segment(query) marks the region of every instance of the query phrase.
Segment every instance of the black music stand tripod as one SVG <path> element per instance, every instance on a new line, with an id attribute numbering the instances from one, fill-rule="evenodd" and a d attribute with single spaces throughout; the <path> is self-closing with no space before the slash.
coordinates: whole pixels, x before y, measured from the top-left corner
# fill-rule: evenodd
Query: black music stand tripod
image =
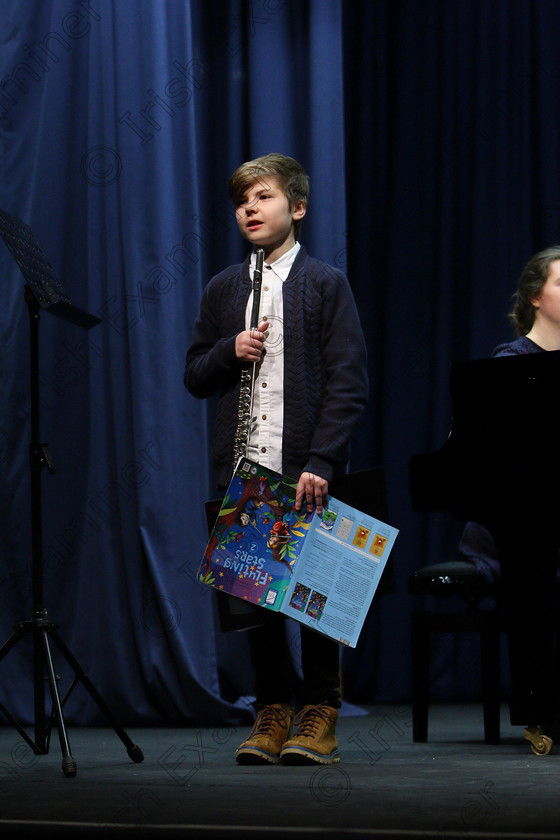
<path id="1" fill-rule="evenodd" d="M 36 754 L 43 755 L 49 752 L 52 723 L 56 722 L 62 754 L 62 770 L 67 777 L 76 776 L 77 766 L 71 752 L 64 719 L 63 707 L 78 682 L 82 683 L 126 747 L 129 756 L 135 762 L 141 762 L 144 757 L 140 748 L 134 744 L 57 632 L 57 625 L 48 619 L 43 592 L 42 521 L 41 473 L 45 465 L 51 475 L 54 470 L 46 444 L 41 443 L 39 395 L 39 321 L 41 308 L 86 330 L 100 323 L 100 319 L 72 305 L 65 295 L 62 287 L 29 227 L 19 220 L 0 210 L 0 234 L 18 266 L 26 282 L 24 294 L 29 313 L 30 335 L 31 440 L 29 452 L 31 479 L 32 615 L 30 620 L 17 623 L 11 636 L 0 649 L 0 663 L 19 641 L 31 633 L 33 644 L 34 705 L 34 739 L 1 702 L 0 710 Z M 52 639 L 73 671 L 74 677 L 65 695 L 61 698 L 48 639 Z M 45 681 L 49 685 L 51 700 L 51 713 L 47 716 L 45 704 Z"/>

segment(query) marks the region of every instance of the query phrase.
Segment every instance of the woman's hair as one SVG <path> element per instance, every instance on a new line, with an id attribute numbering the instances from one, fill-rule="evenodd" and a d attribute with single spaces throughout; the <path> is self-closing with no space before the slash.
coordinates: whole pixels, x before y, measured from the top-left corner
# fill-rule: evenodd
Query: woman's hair
<path id="1" fill-rule="evenodd" d="M 271 153 L 244 163 L 235 170 L 228 183 L 228 194 L 236 207 L 241 201 L 246 192 L 253 183 L 267 176 L 275 178 L 289 201 L 290 209 L 293 210 L 298 202 L 302 202 L 306 207 L 309 199 L 309 179 L 302 166 L 293 158 L 277 153 Z M 294 233 L 296 241 L 299 236 L 302 220 L 295 220 L 294 225 Z"/>
<path id="2" fill-rule="evenodd" d="M 514 296 L 514 306 L 510 316 L 514 324 L 518 336 L 526 335 L 533 327 L 536 309 L 531 300 L 538 296 L 548 277 L 550 264 L 556 260 L 560 260 L 560 245 L 555 245 L 547 248 L 535 254 L 526 265 L 519 279 L 517 290 Z"/>

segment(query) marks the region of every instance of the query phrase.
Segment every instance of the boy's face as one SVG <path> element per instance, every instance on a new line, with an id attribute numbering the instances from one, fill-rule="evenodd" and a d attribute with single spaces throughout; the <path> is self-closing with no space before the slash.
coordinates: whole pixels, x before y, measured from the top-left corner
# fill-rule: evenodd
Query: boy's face
<path id="1" fill-rule="evenodd" d="M 295 243 L 293 228 L 295 221 L 303 218 L 306 209 L 304 203 L 299 203 L 292 209 L 286 196 L 275 177 L 262 176 L 249 186 L 236 210 L 236 218 L 240 232 L 247 240 L 257 247 L 262 247 L 265 252 L 265 258 L 272 262 L 290 249 Z"/>

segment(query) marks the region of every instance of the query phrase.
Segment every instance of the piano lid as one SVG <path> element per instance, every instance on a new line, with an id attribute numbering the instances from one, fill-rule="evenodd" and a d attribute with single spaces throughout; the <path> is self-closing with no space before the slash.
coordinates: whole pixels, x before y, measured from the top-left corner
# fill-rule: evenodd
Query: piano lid
<path id="1" fill-rule="evenodd" d="M 413 456 L 409 465 L 409 487 L 414 510 L 448 510 L 463 518 L 484 522 L 493 521 L 507 510 L 511 514 L 537 507 L 558 498 L 560 461 L 558 438 L 560 431 L 560 401 L 558 397 L 560 378 L 560 350 L 455 363 L 451 366 L 450 385 L 453 409 L 452 427 L 448 441 L 437 452 Z"/>

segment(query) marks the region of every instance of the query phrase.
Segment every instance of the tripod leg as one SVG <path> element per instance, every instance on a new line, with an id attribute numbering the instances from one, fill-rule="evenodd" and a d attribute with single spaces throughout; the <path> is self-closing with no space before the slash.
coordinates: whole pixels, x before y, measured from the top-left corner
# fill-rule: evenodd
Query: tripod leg
<path id="1" fill-rule="evenodd" d="M 24 635 L 32 629 L 23 622 L 15 626 L 14 631 L 0 649 L 0 662 L 4 659 L 10 651 Z"/>
<path id="2" fill-rule="evenodd" d="M 115 732 L 121 740 L 127 749 L 128 756 L 136 763 L 143 762 L 144 756 L 141 750 L 130 738 L 124 729 L 120 724 L 93 684 L 88 676 L 83 670 L 73 655 L 59 636 L 56 631 L 51 631 L 51 636 L 61 652 L 73 670 L 76 676 L 82 683 L 105 716 L 111 724 Z"/>
<path id="3" fill-rule="evenodd" d="M 34 698 L 34 706 L 36 713 L 39 706 L 39 722 L 35 717 L 35 741 L 31 738 L 19 722 L 4 705 L 0 703 L 0 710 L 4 716 L 14 727 L 37 755 L 43 755 L 47 753 L 44 720 L 44 700 L 43 672 L 41 667 L 40 684 L 38 688 L 37 674 L 39 666 L 39 640 L 34 633 L 33 643 L 34 647 L 35 689 Z M 33 622 L 20 622 L 14 626 L 14 631 L 0 649 L 0 662 L 4 659 L 15 645 L 25 636 L 34 630 Z M 42 697 L 43 706 L 40 707 Z"/>
<path id="4" fill-rule="evenodd" d="M 76 775 L 77 768 L 76 763 L 71 754 L 63 714 L 56 678 L 48 641 L 48 630 L 44 628 L 40 631 L 42 641 L 44 660 L 47 670 L 48 678 L 53 706 L 60 742 L 62 754 L 62 770 L 67 777 L 72 777 Z"/>

